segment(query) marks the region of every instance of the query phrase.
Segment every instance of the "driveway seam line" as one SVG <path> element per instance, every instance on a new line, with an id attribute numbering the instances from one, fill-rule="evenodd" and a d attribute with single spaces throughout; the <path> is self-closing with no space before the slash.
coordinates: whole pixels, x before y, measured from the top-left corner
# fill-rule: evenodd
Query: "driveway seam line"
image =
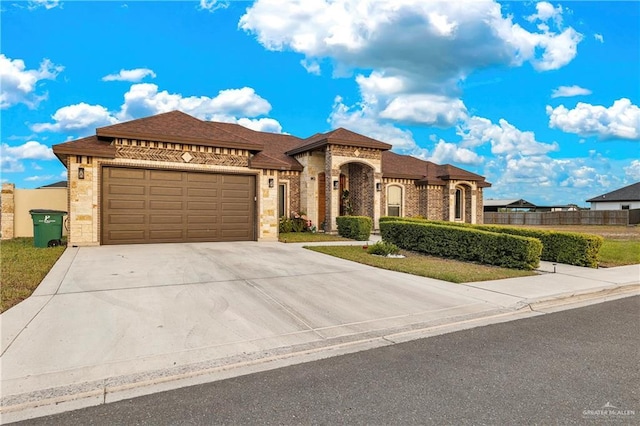
<path id="1" fill-rule="evenodd" d="M 303 325 L 323 340 L 327 338 L 321 334 L 313 327 L 309 324 L 303 319 L 297 315 L 290 309 L 262 289 L 255 283 L 250 280 L 244 280 L 248 285 L 256 290 L 260 293 L 265 297 L 280 307 L 295 320 Z"/>

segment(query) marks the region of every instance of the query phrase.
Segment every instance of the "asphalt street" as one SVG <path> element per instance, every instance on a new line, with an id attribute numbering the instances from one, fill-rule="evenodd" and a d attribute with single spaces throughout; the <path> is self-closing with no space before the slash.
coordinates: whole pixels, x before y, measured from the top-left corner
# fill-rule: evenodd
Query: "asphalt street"
<path id="1" fill-rule="evenodd" d="M 640 424 L 640 296 L 623 299 L 521 320 L 487 326 L 235 378 L 21 422 L 25 425 L 115 425 L 292 424 L 597 424 L 612 422 L 619 424 Z"/>

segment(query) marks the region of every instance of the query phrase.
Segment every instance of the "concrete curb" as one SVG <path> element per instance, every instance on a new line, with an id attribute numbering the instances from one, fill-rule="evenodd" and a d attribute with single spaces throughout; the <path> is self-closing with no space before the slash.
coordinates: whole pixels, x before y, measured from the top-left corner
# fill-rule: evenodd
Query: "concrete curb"
<path id="1" fill-rule="evenodd" d="M 589 304 L 586 302 L 595 301 L 601 302 L 621 297 L 626 297 L 636 295 L 640 295 L 640 282 L 633 283 L 596 288 L 581 292 L 566 293 L 533 300 L 526 300 L 522 302 L 521 308 L 527 308 L 533 311 L 561 310 L 556 308 L 568 306 L 572 307 L 577 304 Z"/>
<path id="2" fill-rule="evenodd" d="M 478 314 L 465 315 L 371 332 L 299 345 L 275 349 L 267 353 L 263 351 L 168 369 L 159 370 L 54 388 L 23 394 L 2 397 L 0 424 L 9 423 L 122 400 L 136 397 L 240 376 L 391 345 L 487 325 L 527 318 L 576 307 L 640 294 L 640 283 L 633 283 L 624 285 L 608 286 L 583 292 L 561 294 L 536 300 L 526 300 L 510 308 L 489 310 Z"/>

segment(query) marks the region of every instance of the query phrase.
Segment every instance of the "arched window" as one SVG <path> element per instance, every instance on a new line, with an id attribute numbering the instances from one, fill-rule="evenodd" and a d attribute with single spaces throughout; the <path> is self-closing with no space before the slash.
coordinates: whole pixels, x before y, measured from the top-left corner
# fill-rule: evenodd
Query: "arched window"
<path id="1" fill-rule="evenodd" d="M 402 213 L 402 208 L 401 210 L 402 202 L 402 187 L 393 185 L 387 188 L 387 215 L 400 217 Z"/>
<path id="2" fill-rule="evenodd" d="M 464 193 L 462 189 L 458 188 L 456 188 L 455 197 L 455 220 L 463 220 L 464 208 Z"/>

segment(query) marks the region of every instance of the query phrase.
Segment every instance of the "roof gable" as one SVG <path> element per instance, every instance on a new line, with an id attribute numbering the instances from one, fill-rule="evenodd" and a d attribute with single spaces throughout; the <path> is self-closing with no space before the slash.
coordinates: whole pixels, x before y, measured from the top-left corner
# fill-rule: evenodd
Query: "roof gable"
<path id="1" fill-rule="evenodd" d="M 180 111 L 174 111 L 103 127 L 96 129 L 96 136 L 107 138 L 123 138 L 149 140 L 163 142 L 194 143 L 209 146 L 216 146 L 228 148 L 244 149 L 258 151 L 262 150 L 262 144 L 244 137 L 236 132 L 230 132 L 219 126 L 211 125 L 207 122 L 198 119 Z"/>
<path id="2" fill-rule="evenodd" d="M 357 147 L 377 149 L 385 151 L 393 147 L 388 144 L 343 128 L 339 128 L 326 133 L 318 133 L 300 142 L 299 146 L 287 152 L 288 155 L 293 155 L 307 151 L 331 145 L 353 146 Z"/>
<path id="3" fill-rule="evenodd" d="M 600 195 L 596 197 L 586 200 L 586 202 L 602 202 L 629 201 L 640 201 L 640 182 L 635 183 L 605 194 Z"/>

